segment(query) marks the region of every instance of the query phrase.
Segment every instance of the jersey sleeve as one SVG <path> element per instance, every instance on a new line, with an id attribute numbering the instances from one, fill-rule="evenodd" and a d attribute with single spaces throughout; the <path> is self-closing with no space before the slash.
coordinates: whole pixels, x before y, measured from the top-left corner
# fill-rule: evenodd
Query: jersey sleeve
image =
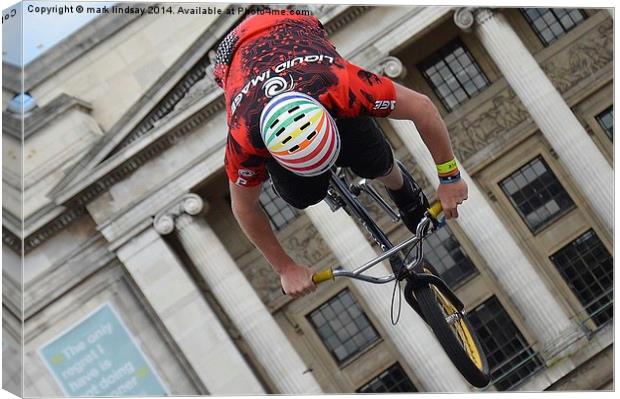
<path id="1" fill-rule="evenodd" d="M 396 100 L 396 95 L 394 83 L 389 78 L 372 73 L 354 64 L 345 61 L 345 68 L 339 72 L 346 76 L 339 76 L 340 85 L 339 90 L 329 94 L 338 98 L 329 99 L 337 104 L 335 108 L 336 111 L 334 116 L 346 118 L 362 116 L 387 117 L 395 108 Z"/>
<path id="2" fill-rule="evenodd" d="M 225 168 L 228 180 L 240 186 L 252 187 L 260 184 L 267 179 L 267 173 L 265 165 L 265 158 L 259 155 L 250 153 L 237 143 L 233 136 L 229 134 L 227 141 L 225 155 Z"/>
<path id="3" fill-rule="evenodd" d="M 233 30 L 223 39 L 217 47 L 213 70 L 214 80 L 219 87 L 224 88 L 230 65 L 235 48 L 236 45 L 239 39 L 235 30 Z"/>

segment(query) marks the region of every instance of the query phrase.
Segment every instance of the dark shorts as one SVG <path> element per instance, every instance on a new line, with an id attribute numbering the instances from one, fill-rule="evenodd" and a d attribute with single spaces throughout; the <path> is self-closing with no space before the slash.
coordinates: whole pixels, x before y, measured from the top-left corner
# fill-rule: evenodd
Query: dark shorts
<path id="1" fill-rule="evenodd" d="M 336 162 L 336 166 L 348 167 L 358 176 L 371 179 L 387 175 L 393 166 L 393 156 L 391 147 L 376 122 L 371 117 L 359 117 L 355 118 L 340 119 L 336 121 L 341 139 L 341 148 L 339 157 Z M 302 209 L 320 202 L 326 195 L 330 176 L 329 172 L 313 177 L 301 177 L 285 169 L 271 158 L 266 165 L 277 194 L 293 207 Z"/>

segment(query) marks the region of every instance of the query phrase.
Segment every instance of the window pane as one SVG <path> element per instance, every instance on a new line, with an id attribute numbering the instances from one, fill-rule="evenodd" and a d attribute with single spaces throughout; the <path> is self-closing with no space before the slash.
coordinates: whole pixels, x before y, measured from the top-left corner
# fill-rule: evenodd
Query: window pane
<path id="1" fill-rule="evenodd" d="M 532 350 L 510 317 L 496 297 L 492 297 L 470 312 L 468 317 L 481 342 L 484 351 L 488 360 L 493 383 L 499 391 L 508 390 L 535 372 L 542 367 L 542 363 L 537 353 Z"/>
<path id="2" fill-rule="evenodd" d="M 345 289 L 317 309 L 310 313 L 307 317 L 321 339 L 338 364 L 342 363 L 363 350 L 379 339 L 379 335 L 359 306 L 349 290 Z M 326 323 L 320 324 L 323 319 Z"/>
<path id="3" fill-rule="evenodd" d="M 581 10 L 577 9 L 545 8 L 525 8 L 520 10 L 525 18 L 536 33 L 544 46 L 548 46 L 553 42 L 575 27 L 585 19 L 585 15 Z"/>
<path id="4" fill-rule="evenodd" d="M 608 108 L 596 116 L 598 122 L 613 143 L 613 125 L 614 120 L 613 105 Z"/>
<path id="5" fill-rule="evenodd" d="M 437 230 L 425 240 L 423 244 L 425 257 L 449 286 L 453 287 L 461 281 L 478 272 L 477 270 L 457 240 L 448 226 L 444 225 L 443 227 Z"/>
<path id="6" fill-rule="evenodd" d="M 573 201 L 544 161 L 540 155 L 499 183 L 501 188 L 530 229 L 534 233 L 555 220 L 574 206 Z"/>
<path id="7" fill-rule="evenodd" d="M 383 372 L 366 384 L 357 390 L 358 393 L 374 393 L 397 392 L 419 392 L 417 390 L 400 365 L 396 363 Z"/>
<path id="8" fill-rule="evenodd" d="M 451 111 L 457 106 L 463 103 L 477 94 L 485 88 L 489 84 L 488 80 L 472 56 L 464 45 L 457 39 L 447 45 L 418 65 L 418 67 L 429 84 L 438 96 L 448 111 Z"/>
<path id="9" fill-rule="evenodd" d="M 597 325 L 602 325 L 613 318 L 613 271 L 613 259 L 593 230 L 589 230 L 565 247 L 549 257 L 562 275 L 568 285 L 580 301 L 588 314 Z"/>
<path id="10" fill-rule="evenodd" d="M 262 191 L 259 198 L 260 203 L 268 216 L 273 227 L 277 230 L 279 230 L 283 228 L 297 217 L 297 210 L 292 207 L 276 194 L 268 181 L 263 184 Z"/>

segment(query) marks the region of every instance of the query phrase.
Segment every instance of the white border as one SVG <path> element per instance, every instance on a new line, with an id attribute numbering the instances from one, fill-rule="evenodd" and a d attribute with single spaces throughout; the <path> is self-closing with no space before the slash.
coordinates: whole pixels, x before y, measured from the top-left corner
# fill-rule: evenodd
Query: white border
<path id="1" fill-rule="evenodd" d="M 389 2 L 382 4 L 380 0 L 371 1 L 367 0 L 343 0 L 347 3 L 382 5 L 394 4 L 406 6 L 419 5 L 433 6 L 436 5 L 468 5 L 473 6 L 482 4 L 487 5 L 495 5 L 505 7 L 534 6 L 569 7 L 608 8 L 615 10 L 615 3 L 611 0 L 595 0 L 590 2 L 582 0 L 566 0 L 562 1 L 556 0 L 539 1 L 525 0 L 503 0 L 500 5 L 498 0 L 484 2 L 468 0 L 453 0 L 447 1 L 427 0 L 423 2 L 416 0 L 388 0 Z M 334 0 L 324 0 L 310 1 L 290 0 L 285 3 L 318 4 L 340 4 L 344 1 Z M 593 392 L 576 392 L 565 392 L 562 396 L 567 395 L 586 398 Z M 22 383 L 25 384 L 24 364 L 23 327 L 22 330 Z M 3 9 L 7 8 L 19 1 L 17 0 L 0 0 Z M 14 394 L 2 389 L 0 392 L 0 398 L 17 398 Z M 337 398 L 337 395 L 330 394 L 306 396 L 304 398 Z M 381 398 L 403 398 L 412 397 L 409 395 L 391 395 L 383 394 Z M 595 392 L 596 396 L 603 397 L 613 397 L 614 392 L 605 393 Z M 488 392 L 484 395 L 489 398 L 496 398 L 505 393 L 492 393 Z M 615 199 L 619 198 L 620 193 L 619 184 L 615 184 Z M 512 392 L 512 397 L 524 397 L 525 393 Z M 451 394 L 444 394 L 434 393 L 435 398 L 443 398 Z M 619 320 L 620 311 L 616 306 L 615 313 L 615 319 Z M 265 3 L 264 1 L 250 0 L 246 0 L 245 3 Z M 614 160 L 620 153 L 614 144 Z M 620 183 L 620 177 L 614 172 L 615 177 L 614 182 Z M 416 396 L 427 397 L 430 394 L 417 393 Z M 164 0 L 170 3 L 178 3 L 178 0 Z M 618 355 L 619 351 L 614 350 L 614 361 Z M 278 0 L 272 0 L 271 3 L 281 3 L 284 1 Z M 476 394 L 467 394 L 463 396 L 469 397 L 476 396 Z M 197 3 L 206 2 L 203 0 L 192 0 Z M 614 231 L 614 244 L 620 241 L 616 241 L 616 236 Z M 146 0 L 132 0 L 135 2 L 143 2 Z M 282 399 L 283 398 L 292 396 L 281 395 Z M 614 38 L 614 49 L 617 42 Z M 619 215 L 615 214 L 616 222 Z M 613 376 L 617 377 L 616 369 Z M 3 155 L 0 152 L 0 161 Z M 547 396 L 553 393 L 546 392 Z M 615 92 L 614 90 L 614 104 L 615 102 Z M 0 357 L 0 365 L 3 363 Z M 208 3 L 212 3 L 215 1 L 211 0 Z M 0 278 L 0 288 L 2 286 Z M 614 382 L 618 381 L 615 377 Z M 221 0 L 220 4 L 225 2 Z M 148 361 L 148 357 L 144 358 Z M 21 388 L 25 388 L 23 384 Z M 235 1 L 238 3 L 242 1 Z"/>

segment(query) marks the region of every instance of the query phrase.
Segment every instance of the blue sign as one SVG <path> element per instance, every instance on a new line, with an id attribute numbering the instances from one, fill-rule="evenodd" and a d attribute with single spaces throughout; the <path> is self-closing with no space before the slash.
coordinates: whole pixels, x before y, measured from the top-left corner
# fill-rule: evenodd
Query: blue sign
<path id="1" fill-rule="evenodd" d="M 168 393 L 155 371 L 137 345 L 111 304 L 106 303 L 60 336 L 40 348 L 39 353 L 45 363 L 66 395 L 71 396 L 162 396 Z"/>

